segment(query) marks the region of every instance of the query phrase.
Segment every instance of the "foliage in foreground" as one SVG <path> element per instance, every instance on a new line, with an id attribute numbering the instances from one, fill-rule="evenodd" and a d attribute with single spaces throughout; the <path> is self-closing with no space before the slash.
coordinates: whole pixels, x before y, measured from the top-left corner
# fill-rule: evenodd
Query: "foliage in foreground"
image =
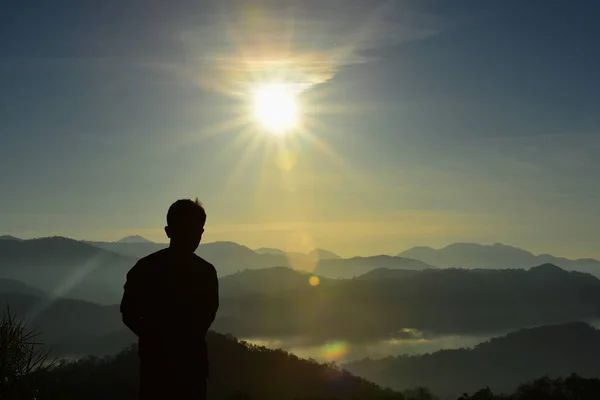
<path id="1" fill-rule="evenodd" d="M 600 379 L 592 378 L 583 378 L 576 375 L 572 375 L 566 378 L 549 379 L 549 377 L 543 377 L 532 382 L 521 385 L 512 395 L 496 395 L 488 388 L 483 389 L 478 391 L 472 395 L 465 394 L 457 400 L 596 400 L 600 398 Z"/>
<path id="2" fill-rule="evenodd" d="M 48 371 L 55 365 L 54 361 L 49 360 L 49 350 L 45 350 L 36 339 L 39 334 L 36 330 L 28 330 L 25 321 L 16 318 L 7 306 L 7 311 L 0 321 L 0 399 L 12 400 L 29 399 L 35 397 L 35 389 L 40 375 Z"/>

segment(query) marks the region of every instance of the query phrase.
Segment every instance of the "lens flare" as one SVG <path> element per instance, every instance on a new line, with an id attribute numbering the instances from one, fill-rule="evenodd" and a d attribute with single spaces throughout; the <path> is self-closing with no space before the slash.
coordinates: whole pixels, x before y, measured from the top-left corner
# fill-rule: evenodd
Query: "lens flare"
<path id="1" fill-rule="evenodd" d="M 321 354 L 323 358 L 329 361 L 333 361 L 338 360 L 342 358 L 348 354 L 350 347 L 348 343 L 343 341 L 334 341 L 336 342 L 331 342 L 324 345 L 322 349 L 322 354 Z"/>
<path id="2" fill-rule="evenodd" d="M 314 287 L 318 286 L 320 283 L 320 278 L 317 276 L 311 276 L 309 279 L 309 284 Z"/>

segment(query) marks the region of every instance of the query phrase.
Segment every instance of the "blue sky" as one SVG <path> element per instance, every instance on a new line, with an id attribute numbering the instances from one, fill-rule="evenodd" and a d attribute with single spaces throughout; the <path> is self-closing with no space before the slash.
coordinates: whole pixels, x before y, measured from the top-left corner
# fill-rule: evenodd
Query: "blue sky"
<path id="1" fill-rule="evenodd" d="M 532 250 L 566 256 L 599 258 L 600 172 L 600 68 L 598 6 L 593 2 L 541 1 L 264 1 L 118 1 L 88 2 L 59 0 L 30 6 L 26 2 L 0 2 L 0 233 L 29 237 L 52 235 L 108 240 L 135 233 L 162 241 L 165 209 L 175 198 L 199 196 L 209 213 L 206 240 L 233 240 L 253 247 L 270 246 L 302 251 L 318 245 L 346 255 L 398 252 L 413 245 L 441 246 L 457 241 L 512 244 Z M 304 130 L 283 143 L 247 123 L 236 123 L 248 114 L 244 88 L 275 76 L 303 87 Z M 277 161 L 282 155 L 293 161 L 285 169 Z"/>

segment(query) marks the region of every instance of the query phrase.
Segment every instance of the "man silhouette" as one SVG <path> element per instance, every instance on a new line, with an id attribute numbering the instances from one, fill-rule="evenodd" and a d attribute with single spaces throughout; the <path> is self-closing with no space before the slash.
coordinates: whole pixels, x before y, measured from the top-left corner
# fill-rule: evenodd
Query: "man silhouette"
<path id="1" fill-rule="evenodd" d="M 219 305 L 217 273 L 213 265 L 194 254 L 201 240 L 206 219 L 205 210 L 197 200 L 177 200 L 168 210 L 165 231 L 170 240 L 170 246 L 139 260 L 127 274 L 121 306 L 121 311 L 124 324 L 138 336 L 140 365 L 140 399 L 206 399 L 206 381 L 208 377 L 208 361 L 205 336 L 215 317 Z"/>

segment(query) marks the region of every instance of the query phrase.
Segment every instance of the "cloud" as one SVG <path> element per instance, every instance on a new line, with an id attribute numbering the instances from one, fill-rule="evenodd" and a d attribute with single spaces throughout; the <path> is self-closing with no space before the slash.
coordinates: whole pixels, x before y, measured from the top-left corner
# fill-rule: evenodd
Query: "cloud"
<path id="1" fill-rule="evenodd" d="M 272 4 L 268 2 L 261 7 L 253 2 L 244 2 L 228 9 L 223 7 L 210 16 L 204 16 L 179 36 L 188 57 L 184 64 L 178 66 L 179 70 L 203 86 L 218 90 L 235 93 L 242 91 L 258 81 L 278 80 L 295 84 L 302 90 L 330 80 L 344 66 L 366 63 L 378 59 L 371 52 L 378 49 L 428 37 L 439 32 L 443 24 L 434 16 L 402 6 L 403 2 L 359 1 L 309 1 L 281 6 L 282 2 Z"/>

